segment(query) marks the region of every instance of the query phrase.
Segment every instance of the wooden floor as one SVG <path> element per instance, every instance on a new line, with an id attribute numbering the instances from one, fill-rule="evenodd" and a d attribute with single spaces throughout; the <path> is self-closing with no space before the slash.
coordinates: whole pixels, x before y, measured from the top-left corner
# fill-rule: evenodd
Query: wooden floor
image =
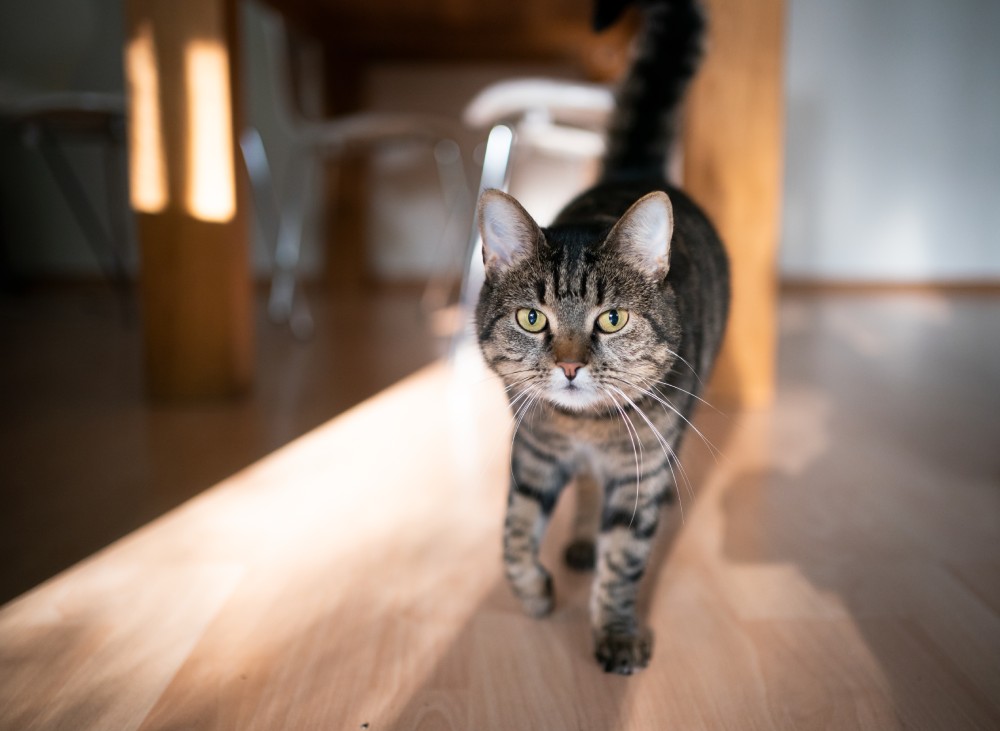
<path id="1" fill-rule="evenodd" d="M 693 486 L 666 523 L 644 601 L 644 615 L 657 636 L 652 666 L 631 678 L 604 675 L 592 660 L 586 621 L 588 578 L 568 573 L 557 562 L 573 494 L 561 503 L 543 555 L 556 579 L 557 611 L 541 622 L 522 616 L 501 577 L 499 535 L 506 485 L 510 424 L 499 388 L 471 357 L 430 367 L 287 446 L 0 610 L 0 728 L 7 729 L 903 729 L 995 729 L 1000 722 L 1000 298 L 921 295 L 786 297 L 782 304 L 779 399 L 771 411 L 723 416 L 704 408 L 696 421 L 722 457 L 690 438 L 682 458 Z"/>
<path id="2" fill-rule="evenodd" d="M 125 310 L 107 288 L 87 287 L 42 289 L 0 298 L 0 546 L 0 603 L 7 601 L 421 367 L 443 353 L 448 340 L 436 337 L 420 309 L 420 288 L 390 288 L 335 296 L 315 291 L 310 297 L 316 335 L 305 343 L 295 340 L 287 329 L 267 322 L 261 293 L 257 315 L 257 369 L 254 390 L 248 397 L 206 404 L 180 402 L 151 404 L 146 398 L 142 376 L 142 347 L 134 302 Z"/>

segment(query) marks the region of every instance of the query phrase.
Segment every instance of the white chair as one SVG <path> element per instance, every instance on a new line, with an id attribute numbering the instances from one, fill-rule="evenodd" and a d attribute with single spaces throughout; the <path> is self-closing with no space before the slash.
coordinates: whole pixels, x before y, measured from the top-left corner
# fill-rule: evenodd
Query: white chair
<path id="1" fill-rule="evenodd" d="M 126 187 L 127 170 L 125 158 L 125 97 L 119 93 L 72 91 L 45 91 L 29 90 L 3 85 L 0 89 L 0 124 L 16 132 L 25 146 L 37 149 L 50 172 L 102 271 L 117 290 L 122 302 L 122 310 L 126 318 L 130 316 L 131 280 L 127 269 L 132 246 Z M 71 142 L 97 145 L 103 149 L 108 226 L 92 202 L 87 183 L 78 173 L 64 151 L 64 146 Z"/>
<path id="2" fill-rule="evenodd" d="M 307 337 L 312 330 L 312 319 L 298 283 L 303 229 L 307 206 L 317 186 L 323 162 L 338 159 L 350 153 L 392 144 L 424 144 L 433 151 L 446 208 L 452 216 L 460 206 L 467 205 L 468 196 L 461 153 L 453 138 L 457 125 L 449 119 L 413 114 L 357 113 L 335 118 L 317 120 L 304 117 L 292 92 L 294 88 L 287 31 L 280 16 L 262 9 L 269 72 L 267 77 L 281 134 L 290 144 L 291 154 L 279 200 L 272 182 L 271 166 L 259 131 L 251 126 L 241 135 L 241 147 L 253 190 L 258 219 L 265 236 L 272 244 L 274 268 L 268 306 L 269 315 L 274 322 L 288 322 L 296 336 Z"/>
<path id="3" fill-rule="evenodd" d="M 610 88 L 602 85 L 533 78 L 503 80 L 486 88 L 471 100 L 463 114 L 464 123 L 478 129 L 488 129 L 477 200 L 484 190 L 491 188 L 507 191 L 513 159 L 518 155 L 539 152 L 568 158 L 597 159 L 605 148 L 604 133 L 608 117 L 614 106 L 614 97 Z M 473 309 L 484 277 L 481 244 L 477 223 L 474 220 L 468 243 L 460 301 L 467 312 Z"/>

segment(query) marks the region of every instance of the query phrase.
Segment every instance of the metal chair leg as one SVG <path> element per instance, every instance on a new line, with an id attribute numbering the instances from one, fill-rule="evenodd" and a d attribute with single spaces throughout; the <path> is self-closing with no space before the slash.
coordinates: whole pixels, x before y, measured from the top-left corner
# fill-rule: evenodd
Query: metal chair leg
<path id="1" fill-rule="evenodd" d="M 253 127 L 248 127 L 240 137 L 240 145 L 243 161 L 251 185 L 256 219 L 270 251 L 276 246 L 279 213 L 278 211 L 270 163 L 259 131 Z"/>
<path id="2" fill-rule="evenodd" d="M 514 132 L 510 127 L 500 124 L 492 128 L 487 139 L 480 182 L 476 198 L 476 203 L 486 189 L 494 188 L 506 191 L 509 183 L 510 158 L 514 142 Z M 472 312 L 481 287 L 485 272 L 483 267 L 481 243 L 477 220 L 474 214 L 465 257 L 465 265 L 461 290 L 460 303 L 466 312 Z"/>
<path id="3" fill-rule="evenodd" d="M 288 183 L 285 188 L 274 256 L 274 270 L 268 308 L 269 314 L 273 321 L 281 323 L 291 321 L 296 298 L 301 300 L 295 312 L 300 325 L 304 325 L 306 316 L 311 321 L 302 291 L 298 284 L 298 269 L 301 253 L 301 244 L 306 208 L 314 182 L 317 162 L 308 156 L 299 156 L 290 162 L 288 170 Z M 306 334 L 306 328 L 300 326 L 300 332 Z"/>
<path id="4" fill-rule="evenodd" d="M 127 186 L 128 170 L 124 144 L 124 128 L 121 133 L 113 136 L 113 140 L 105 150 L 105 167 L 106 201 L 111 229 L 111 241 L 114 247 L 114 265 L 118 283 L 118 289 L 124 321 L 130 324 L 137 316 L 132 298 L 132 281 L 129 275 L 129 266 L 133 259 L 131 254 L 135 249 L 135 239 L 132 218 L 128 215 L 129 207 Z"/>
<path id="5" fill-rule="evenodd" d="M 121 284 L 124 278 L 124 272 L 113 238 L 107 231 L 93 207 L 83 185 L 66 156 L 54 134 L 42 125 L 37 130 L 39 135 L 38 148 L 62 194 L 90 246 L 96 260 L 111 281 Z M 104 258 L 103 247 L 110 252 L 111 264 Z"/>
<path id="6" fill-rule="evenodd" d="M 302 175 L 297 178 L 301 186 L 293 186 L 289 200 L 291 208 L 282 215 L 277 203 L 269 160 L 261 136 L 256 128 L 250 127 L 241 135 L 240 144 L 244 164 L 251 182 L 258 224 L 270 249 L 274 252 L 274 269 L 269 300 L 269 314 L 273 320 L 280 323 L 286 322 L 297 339 L 307 340 L 313 334 L 313 321 L 310 309 L 300 288 L 296 297 L 297 275 L 296 271 L 300 254 L 304 211 L 310 187 L 310 171 L 316 164 L 308 160 L 302 164 Z"/>
<path id="7" fill-rule="evenodd" d="M 464 247 L 458 250 L 457 240 L 464 235 L 460 232 L 465 228 L 465 215 L 470 209 L 470 193 L 460 148 L 454 140 L 446 139 L 438 142 L 433 150 L 442 197 L 446 212 L 446 221 L 432 257 L 434 271 L 449 269 L 456 263 L 455 258 L 464 256 Z M 423 312 L 431 312 L 446 306 L 451 278 L 442 275 L 432 276 L 427 280 L 421 300 Z M 458 263 L 464 272 L 464 260 Z M 447 262 L 443 261 L 445 255 L 449 256 Z"/>

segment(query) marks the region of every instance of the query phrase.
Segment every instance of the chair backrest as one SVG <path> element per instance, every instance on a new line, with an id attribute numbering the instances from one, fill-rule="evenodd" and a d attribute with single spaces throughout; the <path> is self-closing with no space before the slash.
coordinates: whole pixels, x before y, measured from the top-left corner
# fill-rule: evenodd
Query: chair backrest
<path id="1" fill-rule="evenodd" d="M 516 120 L 534 112 L 545 112 L 554 120 L 585 126 L 602 125 L 614 106 L 614 96 L 608 86 L 539 78 L 521 78 L 507 80 L 490 85 L 477 94 L 464 110 L 463 118 L 466 123 L 475 127 L 486 127 L 504 121 Z"/>
<path id="2" fill-rule="evenodd" d="M 94 0 L 75 0 L 58 4 L 58 13 L 53 14 L 53 2 L 0 2 L 0 117 L 16 118 L 59 111 L 78 111 L 92 114 L 123 115 L 124 101 L 120 72 L 121 28 L 114 22 L 108 22 L 104 15 L 113 2 Z"/>
<path id="3" fill-rule="evenodd" d="M 263 83 L 277 121 L 283 132 L 293 135 L 303 121 L 312 115 L 313 110 L 304 108 L 302 89 L 315 81 L 309 78 L 300 78 L 303 64 L 296 63 L 299 59 L 292 39 L 294 35 L 287 26 L 280 14 L 260 3 L 254 3 L 252 16 L 263 42 Z"/>
<path id="4" fill-rule="evenodd" d="M 463 118 L 467 125 L 483 128 L 508 123 L 516 132 L 518 145 L 528 145 L 568 157 L 588 157 L 600 155 L 604 148 L 604 131 L 608 117 L 614 106 L 614 97 L 609 88 L 602 85 L 537 78 L 523 78 L 501 81 L 482 90 L 465 108 Z"/>

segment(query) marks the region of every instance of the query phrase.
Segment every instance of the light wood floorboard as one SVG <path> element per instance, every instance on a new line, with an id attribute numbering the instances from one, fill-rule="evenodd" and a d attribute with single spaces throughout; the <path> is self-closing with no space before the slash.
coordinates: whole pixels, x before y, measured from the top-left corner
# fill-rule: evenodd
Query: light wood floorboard
<path id="1" fill-rule="evenodd" d="M 542 554 L 556 581 L 557 610 L 544 621 L 524 617 L 504 584 L 500 566 L 500 529 L 506 487 L 510 424 L 498 385 L 472 359 L 433 365 L 322 426 L 0 609 L 0 729 L 219 729 L 991 729 L 1000 727 L 1000 428 L 1000 298 L 908 294 L 796 296 L 783 299 L 777 401 L 773 409 L 724 415 L 702 408 L 695 422 L 722 455 L 717 458 L 692 434 L 682 456 L 692 487 L 665 520 L 641 609 L 657 638 L 651 667 L 631 678 L 604 675 L 592 659 L 587 619 L 588 577 L 570 573 L 557 560 L 568 533 L 572 491 L 560 503 Z"/>

